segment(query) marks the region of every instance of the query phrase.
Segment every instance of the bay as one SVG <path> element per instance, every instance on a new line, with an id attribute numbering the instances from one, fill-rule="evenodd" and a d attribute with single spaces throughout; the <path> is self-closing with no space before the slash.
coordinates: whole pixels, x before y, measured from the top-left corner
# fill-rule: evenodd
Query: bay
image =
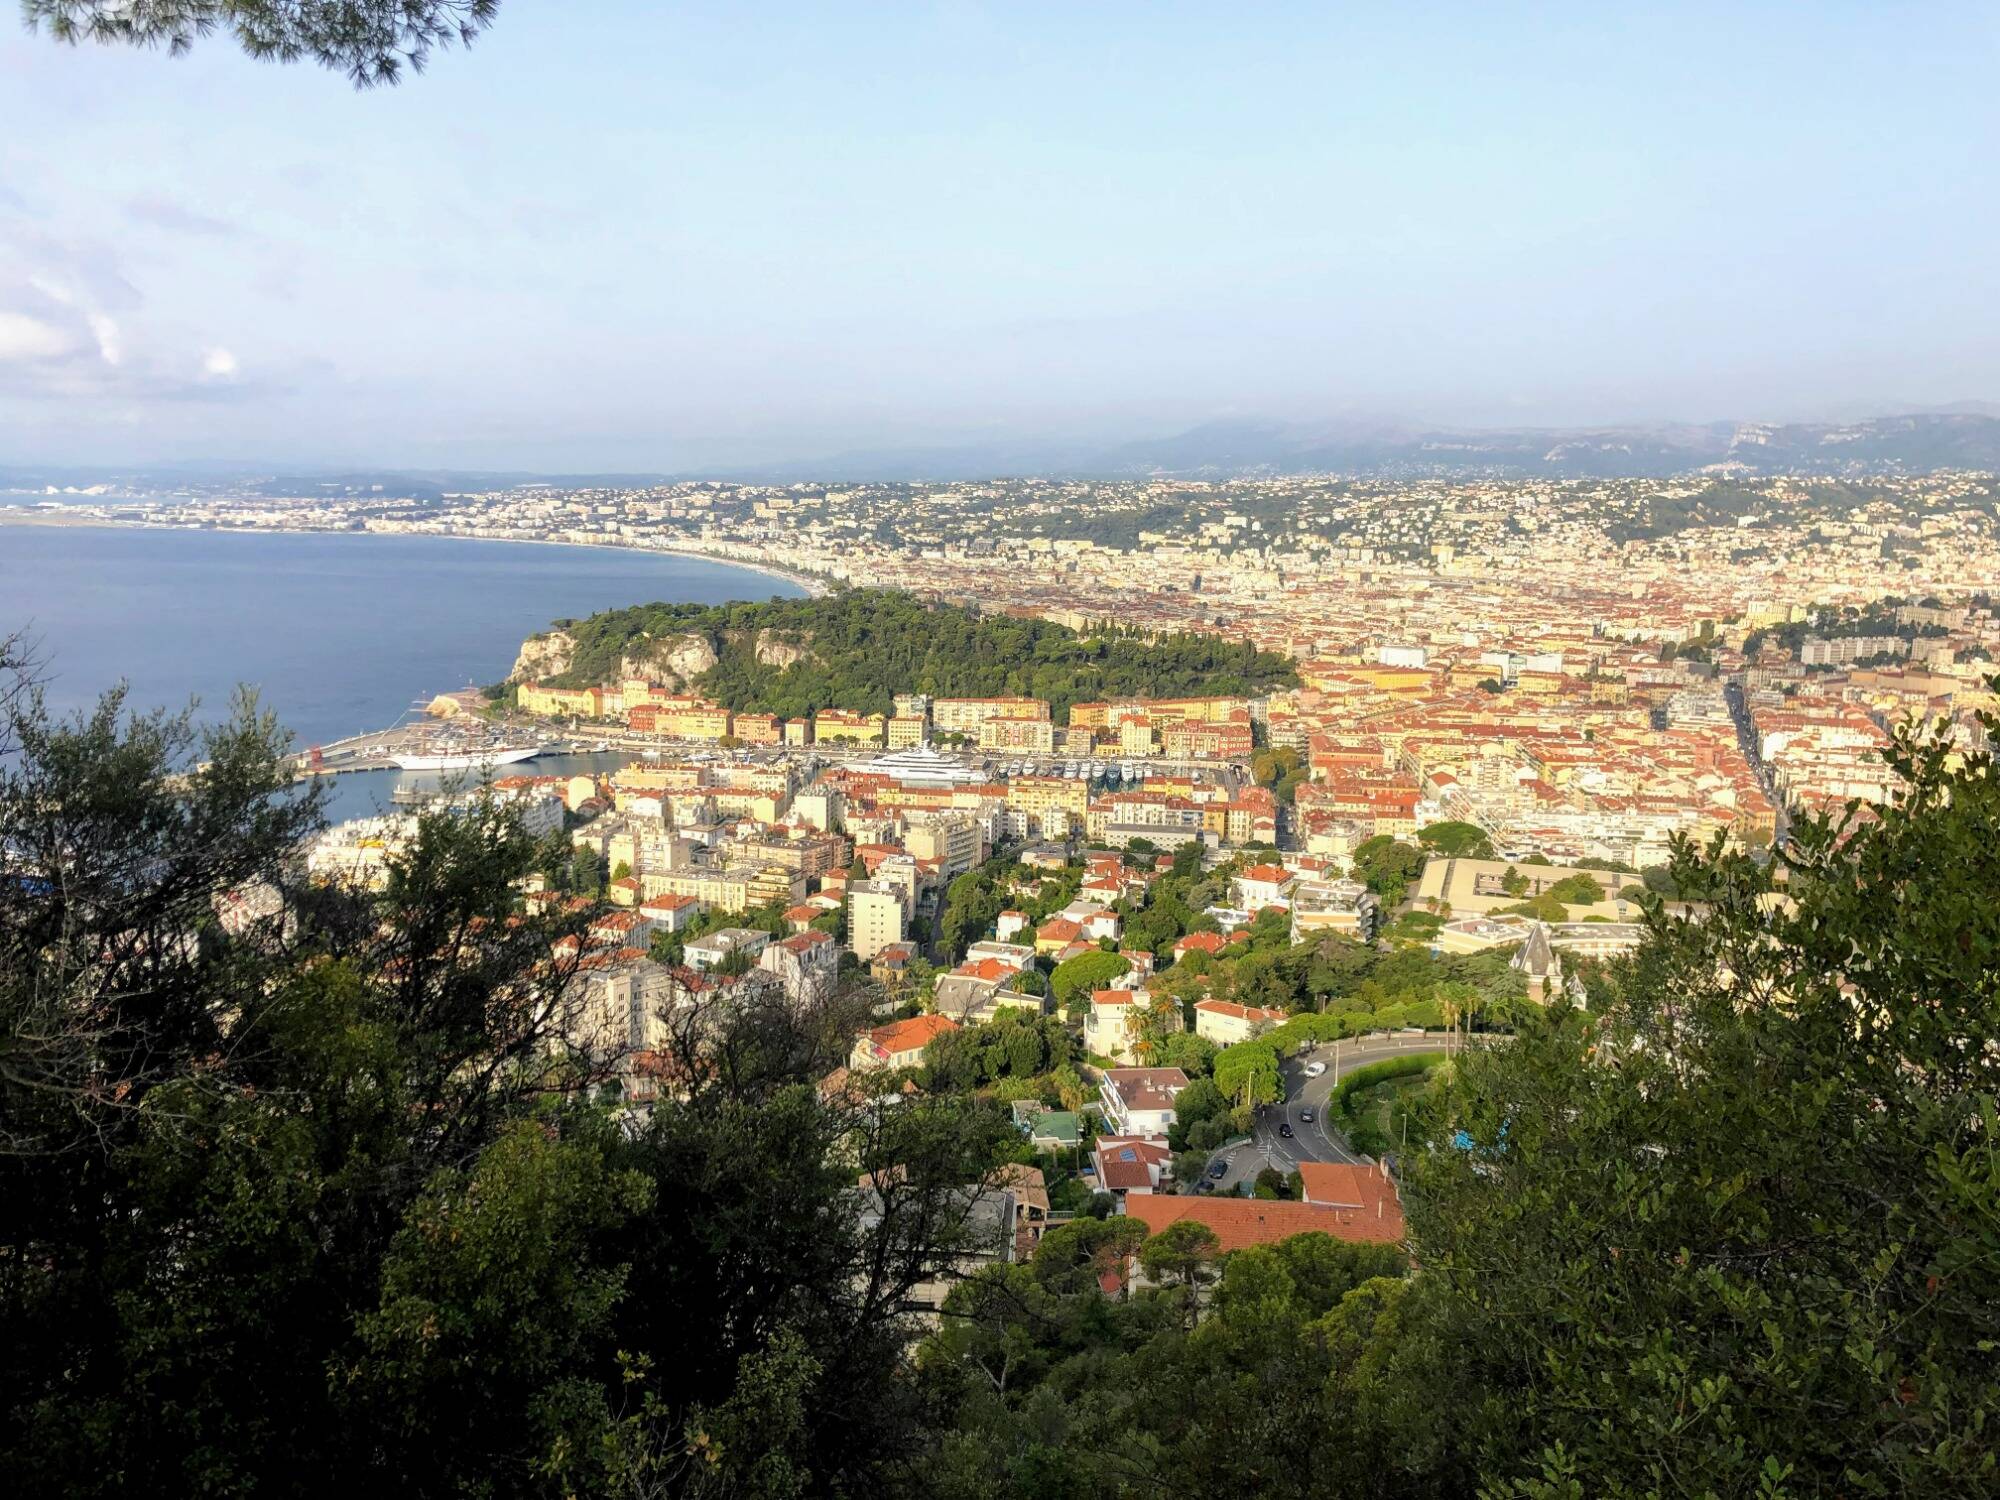
<path id="1" fill-rule="evenodd" d="M 257 533 L 54 525 L 0 524 L 0 636 L 25 628 L 39 644 L 48 704 L 62 713 L 89 707 L 103 690 L 124 679 L 134 708 L 198 706 L 197 718 L 219 718 L 238 684 L 251 685 L 304 747 L 387 726 L 436 693 L 499 680 L 509 671 L 522 639 L 557 619 L 653 601 L 708 603 L 800 596 L 805 590 L 786 579 L 704 559 L 577 546 L 359 534 Z M 396 773 L 338 777 L 333 816 L 356 816 L 385 802 Z"/>

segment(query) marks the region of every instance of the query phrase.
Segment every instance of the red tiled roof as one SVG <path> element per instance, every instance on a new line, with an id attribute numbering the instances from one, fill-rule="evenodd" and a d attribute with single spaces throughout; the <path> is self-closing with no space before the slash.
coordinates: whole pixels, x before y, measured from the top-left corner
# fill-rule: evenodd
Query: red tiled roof
<path id="1" fill-rule="evenodd" d="M 1197 1002 L 1195 1010 L 1256 1022 L 1282 1023 L 1287 1018 L 1286 1013 L 1280 1010 L 1245 1006 L 1234 1002 L 1209 999 Z"/>
<path id="2" fill-rule="evenodd" d="M 889 1055 L 920 1049 L 937 1036 L 960 1029 L 958 1023 L 942 1015 L 930 1014 L 913 1017 L 872 1030 L 868 1036 L 878 1049 Z"/>
<path id="3" fill-rule="evenodd" d="M 1150 1234 L 1157 1234 L 1176 1221 L 1191 1220 L 1206 1225 L 1216 1234 L 1221 1252 L 1274 1243 L 1300 1233 L 1317 1232 L 1334 1233 L 1337 1216 L 1332 1210 L 1293 1201 L 1134 1194 L 1126 1198 L 1125 1213 L 1144 1222 Z"/>
<path id="4" fill-rule="evenodd" d="M 1341 1226 L 1330 1230 L 1338 1239 L 1398 1243 L 1404 1238 L 1404 1218 L 1395 1184 L 1379 1167 L 1334 1163 L 1305 1162 L 1299 1167 L 1306 1202 L 1327 1207 Z"/>

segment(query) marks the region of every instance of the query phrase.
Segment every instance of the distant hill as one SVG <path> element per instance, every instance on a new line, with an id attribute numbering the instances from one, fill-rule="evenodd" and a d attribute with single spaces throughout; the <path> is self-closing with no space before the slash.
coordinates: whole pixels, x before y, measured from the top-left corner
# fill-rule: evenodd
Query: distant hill
<path id="1" fill-rule="evenodd" d="M 1719 423 L 1608 428 L 1443 429 L 1419 430 L 1383 428 L 1330 434 L 1303 427 L 1249 424 L 1212 424 L 1157 441 L 1130 443 L 1100 455 L 1085 468 L 1108 473 L 1338 472 L 1359 474 L 1486 473 L 1557 477 L 1655 477 L 1719 467 L 1746 474 L 2000 469 L 2000 418 L 1976 412 L 1909 414 L 1834 424 Z"/>
<path id="2" fill-rule="evenodd" d="M 762 483 L 959 481 L 1000 477 L 1130 478 L 1158 474 L 1205 478 L 1320 472 L 1365 476 L 1659 477 L 1706 470 L 1749 476 L 1784 472 L 1848 476 L 1947 469 L 2000 470 L 2000 411 L 1973 401 L 1946 410 L 1813 423 L 1721 422 L 1593 427 L 1453 428 L 1394 422 L 1287 423 L 1247 420 L 1209 422 L 1181 432 L 1110 445 L 999 437 L 978 444 L 856 450 L 809 459 L 652 472 L 539 474 L 522 471 L 426 469 L 278 470 L 231 463 L 123 467 L 0 466 L 0 492 L 106 484 L 168 492 L 211 486 L 286 496 L 322 494 L 433 502 L 444 494 L 544 483 L 569 488 L 641 486 L 680 479 Z"/>

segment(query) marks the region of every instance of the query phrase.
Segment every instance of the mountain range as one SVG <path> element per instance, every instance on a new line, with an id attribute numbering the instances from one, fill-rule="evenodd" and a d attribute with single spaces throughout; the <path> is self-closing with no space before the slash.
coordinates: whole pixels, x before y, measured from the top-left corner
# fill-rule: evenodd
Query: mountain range
<path id="1" fill-rule="evenodd" d="M 1749 476 L 1788 473 L 1834 476 L 2000 469 L 2000 409 L 1970 403 L 1957 409 L 1831 422 L 1778 423 L 1745 421 L 1593 427 L 1449 428 L 1390 422 L 1324 424 L 1220 420 L 1168 435 L 1103 446 L 1001 440 L 948 447 L 904 447 L 851 451 L 813 459 L 650 473 L 550 474 L 421 468 L 331 469 L 261 467 L 238 462 L 111 467 L 0 465 L 0 489 L 23 499 L 42 489 L 105 484 L 173 491 L 219 483 L 269 494 L 379 494 L 385 499 L 434 500 L 443 493 L 538 481 L 571 486 L 629 486 L 680 479 L 738 480 L 762 483 L 944 481 L 1020 476 L 1128 479 L 1152 475 L 1215 479 L 1241 475 L 1325 473 L 1361 476 L 1644 478 L 1708 471 Z"/>

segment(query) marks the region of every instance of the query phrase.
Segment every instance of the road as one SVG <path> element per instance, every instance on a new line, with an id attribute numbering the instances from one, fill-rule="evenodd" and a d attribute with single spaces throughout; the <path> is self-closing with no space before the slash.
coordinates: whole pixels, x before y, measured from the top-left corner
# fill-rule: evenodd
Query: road
<path id="1" fill-rule="evenodd" d="M 1327 1044 L 1280 1063 L 1287 1096 L 1284 1104 L 1262 1108 L 1252 1138 L 1218 1153 L 1216 1158 L 1228 1162 L 1227 1174 L 1216 1182 L 1216 1192 L 1232 1192 L 1240 1182 L 1251 1181 L 1266 1164 L 1288 1175 L 1306 1161 L 1360 1163 L 1365 1159 L 1348 1148 L 1327 1120 L 1325 1103 L 1335 1083 L 1360 1067 L 1394 1057 L 1445 1050 L 1446 1038 L 1442 1033 L 1414 1035 L 1400 1033 L 1372 1035 Z M 1326 1071 L 1317 1077 L 1306 1077 L 1305 1066 L 1315 1061 L 1326 1063 Z M 1290 1140 L 1280 1134 L 1279 1125 L 1290 1124 L 1294 1133 Z M 1306 1110 L 1315 1116 L 1310 1123 L 1301 1117 Z"/>

